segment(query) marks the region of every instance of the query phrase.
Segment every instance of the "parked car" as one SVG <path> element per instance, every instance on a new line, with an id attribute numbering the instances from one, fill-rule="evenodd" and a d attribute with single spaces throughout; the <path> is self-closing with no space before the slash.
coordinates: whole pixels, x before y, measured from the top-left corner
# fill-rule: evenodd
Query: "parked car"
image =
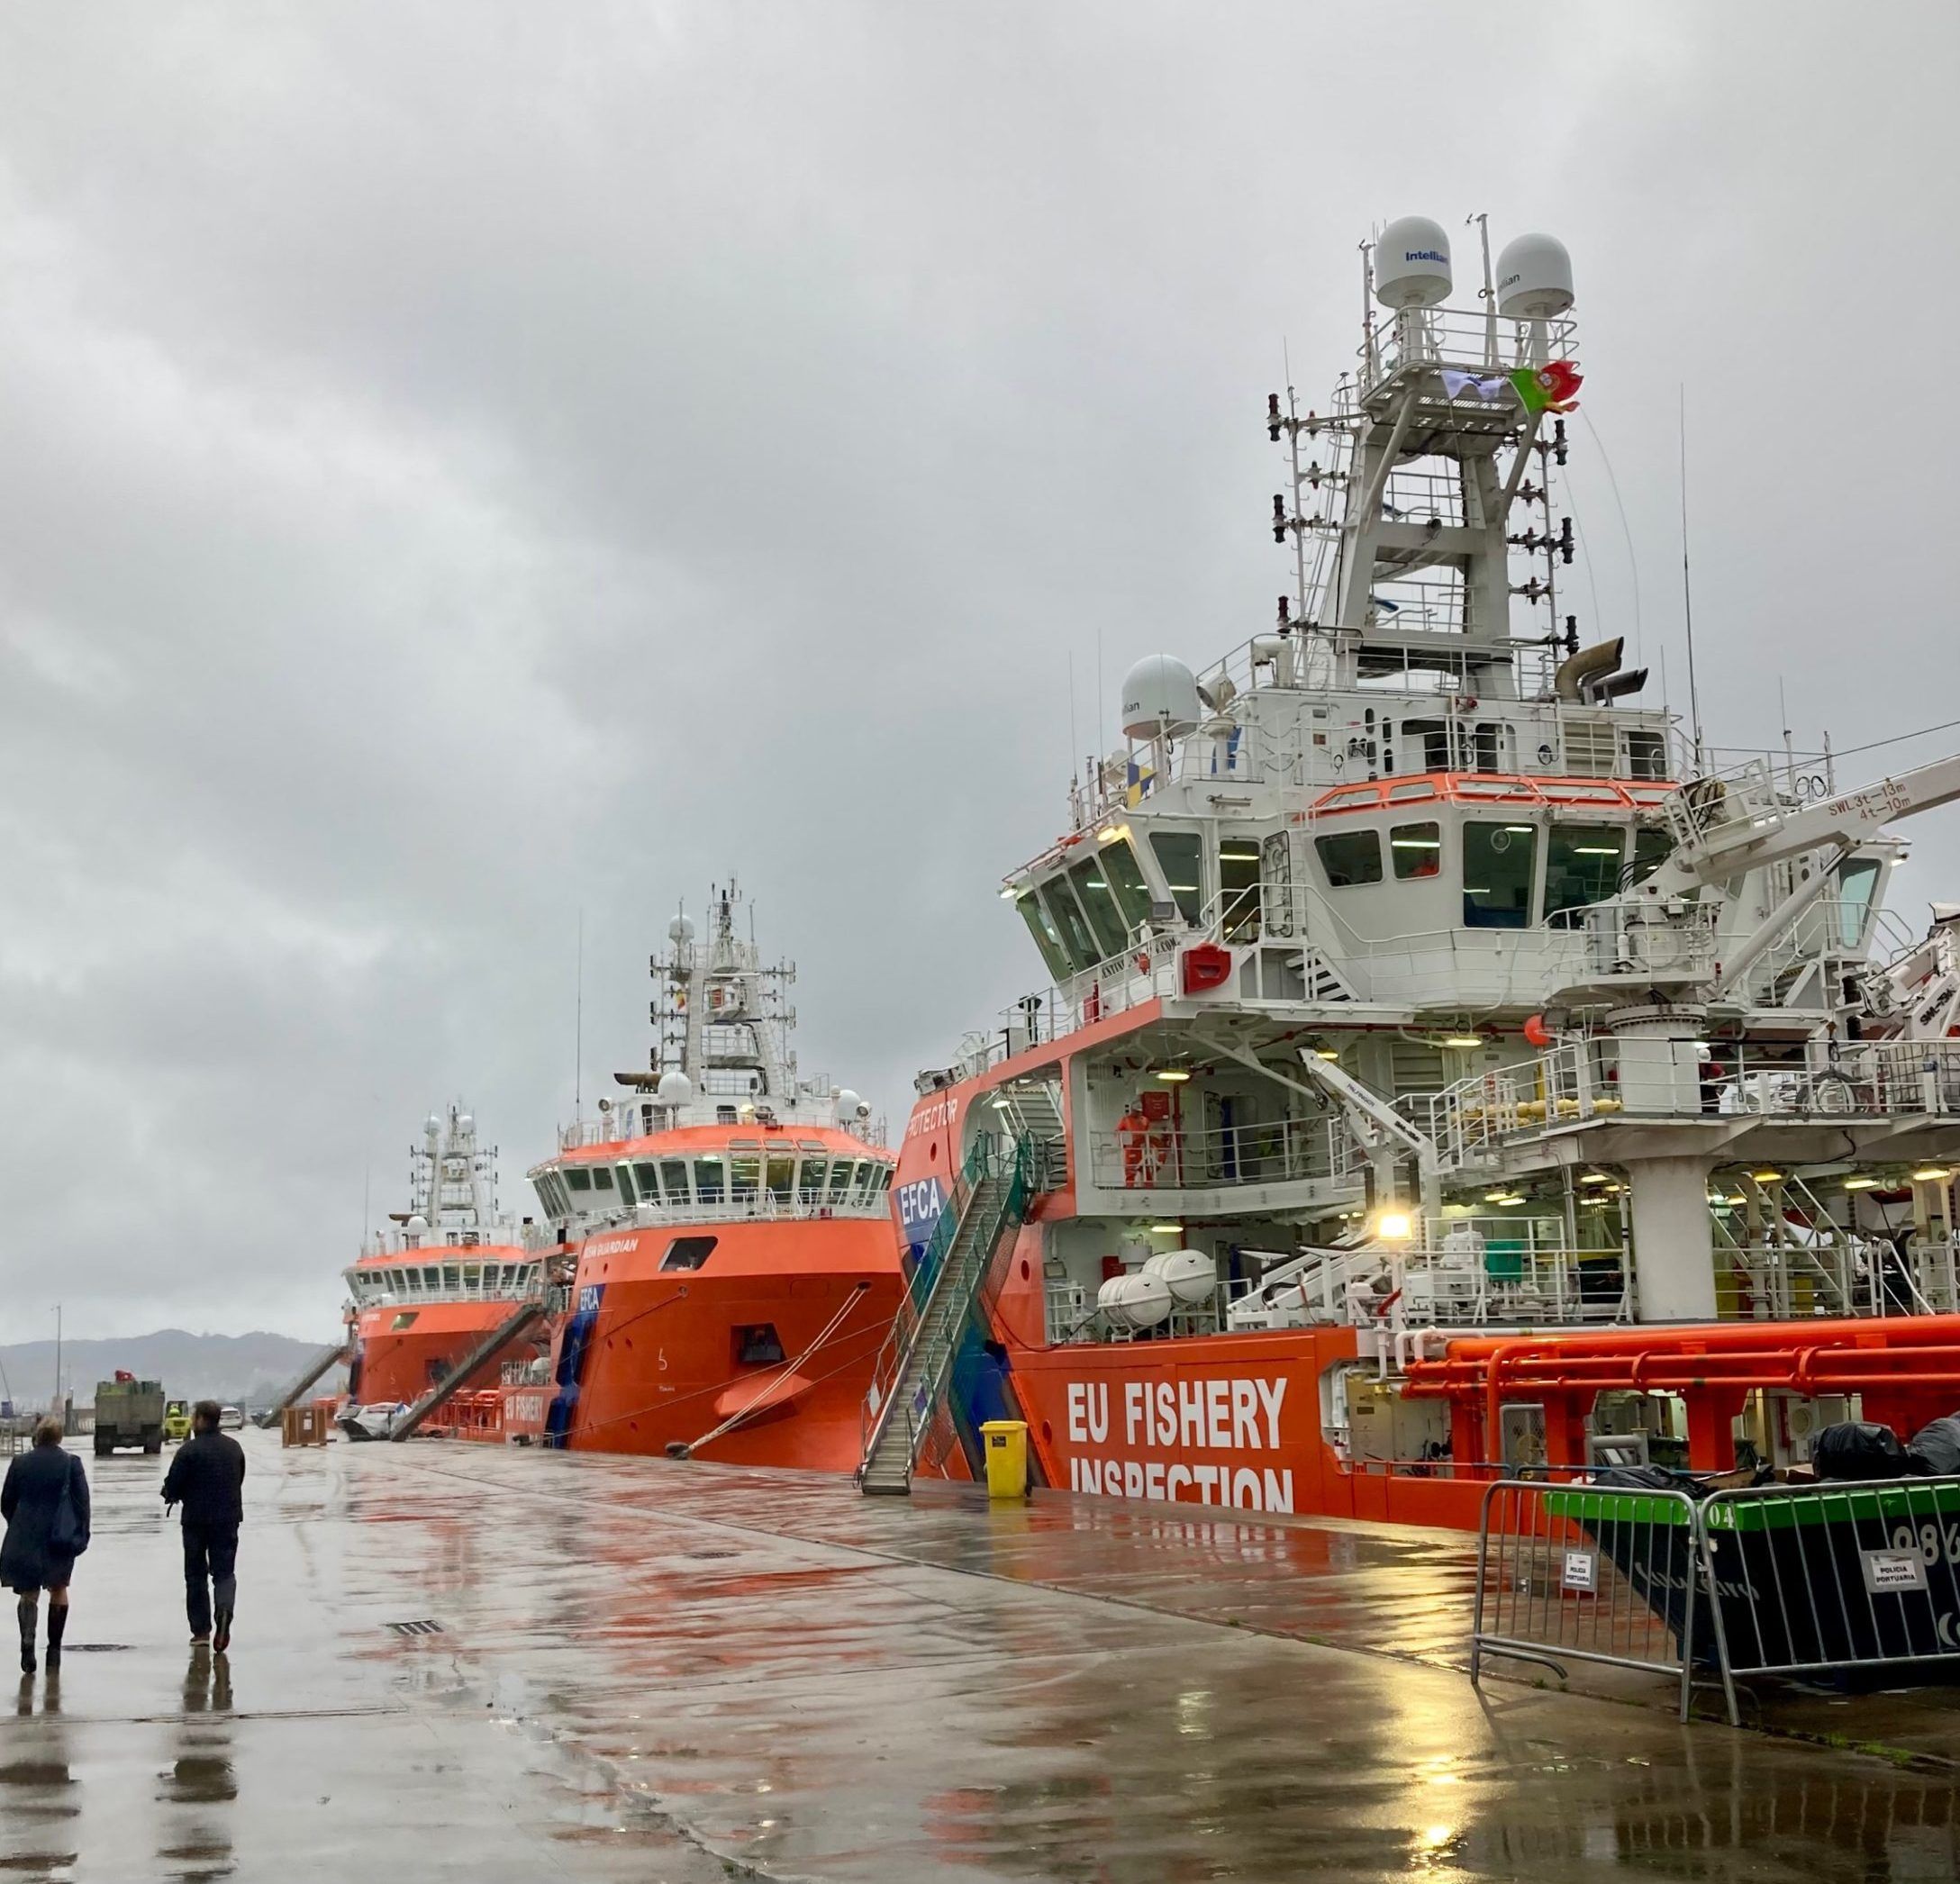
<path id="1" fill-rule="evenodd" d="M 224 1405 L 220 1409 L 219 1425 L 221 1430 L 239 1430 L 245 1426 L 245 1418 L 241 1409 L 235 1406 Z"/>

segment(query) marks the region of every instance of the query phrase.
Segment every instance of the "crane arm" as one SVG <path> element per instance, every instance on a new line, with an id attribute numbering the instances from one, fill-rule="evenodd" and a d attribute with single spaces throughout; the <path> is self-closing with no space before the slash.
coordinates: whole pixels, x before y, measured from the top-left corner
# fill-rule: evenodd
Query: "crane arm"
<path id="1" fill-rule="evenodd" d="M 1794 811 L 1747 815 L 1713 824 L 1674 850 L 1639 887 L 1643 894 L 1662 897 L 1679 895 L 1747 870 L 1766 866 L 1832 843 L 1851 847 L 1873 838 L 1884 824 L 1960 799 L 1960 754 L 1874 782 L 1858 790 Z"/>

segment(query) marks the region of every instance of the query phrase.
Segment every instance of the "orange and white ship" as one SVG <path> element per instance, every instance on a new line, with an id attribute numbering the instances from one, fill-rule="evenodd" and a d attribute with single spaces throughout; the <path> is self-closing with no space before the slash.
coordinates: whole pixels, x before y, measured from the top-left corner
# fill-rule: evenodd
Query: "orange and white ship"
<path id="1" fill-rule="evenodd" d="M 496 1150 L 480 1143 L 474 1116 L 458 1103 L 427 1118 L 422 1141 L 411 1148 L 411 1207 L 390 1217 L 390 1227 L 375 1235 L 348 1271 L 349 1332 L 348 1409 L 340 1424 L 351 1437 L 386 1436 L 409 1409 L 442 1389 L 441 1408 L 456 1408 L 458 1397 L 492 1391 L 537 1368 L 549 1345 L 541 1309 L 555 1246 L 536 1226 L 499 1214 L 496 1200 Z"/>
<path id="2" fill-rule="evenodd" d="M 1558 494 L 1578 375 L 1570 259 L 1551 238 L 1519 237 L 1458 310 L 1446 231 L 1407 217 L 1366 249 L 1362 346 L 1322 414 L 1274 394 L 1264 423 L 1286 462 L 1270 526 L 1293 563 L 1275 622 L 1210 668 L 1150 656 L 1122 684 L 1121 746 L 1071 790 L 1068 828 L 1003 884 L 1054 980 L 920 1080 L 894 1185 L 894 1222 L 928 1282 L 867 1396 L 863 1488 L 902 1493 L 916 1473 L 974 1472 L 975 1402 L 1024 1417 L 1038 1481 L 1128 1499 L 1475 1526 L 1484 1486 L 1509 1471 L 1638 1460 L 1710 1471 L 1802 1462 L 1822 1424 L 1865 1417 L 1909 1429 L 1960 1404 L 1954 1182 L 1960 1134 L 1960 911 L 1937 905 L 1931 936 L 1914 943 L 1882 908 L 1902 844 L 1886 827 L 1960 796 L 1960 757 L 1943 758 L 1846 793 L 1829 749 L 1722 756 L 1643 693 L 1615 638 L 1582 642 L 1564 574 L 1576 546 Z"/>
<path id="3" fill-rule="evenodd" d="M 651 960 L 657 1037 L 648 1072 L 616 1074 L 623 1097 L 600 1101 L 600 1117 L 565 1128 L 558 1153 L 530 1173 L 546 1213 L 576 1254 L 576 1273 L 554 1349 L 548 1445 L 849 1472 L 860 1454 L 860 1408 L 905 1283 L 888 1218 L 894 1160 L 869 1126 L 870 1108 L 854 1092 L 800 1077 L 790 1041 L 795 1017 L 786 999 L 794 966 L 766 964 L 736 927 L 740 898 L 733 883 L 715 892 L 704 937 L 684 913 L 669 925 L 667 954 Z"/>

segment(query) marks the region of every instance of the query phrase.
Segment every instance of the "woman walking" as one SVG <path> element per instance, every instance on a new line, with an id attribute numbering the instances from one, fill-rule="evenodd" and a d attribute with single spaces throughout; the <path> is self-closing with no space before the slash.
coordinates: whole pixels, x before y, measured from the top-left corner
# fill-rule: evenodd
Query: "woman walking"
<path id="1" fill-rule="evenodd" d="M 49 1417 L 36 1427 L 32 1451 L 11 1462 L 0 1490 L 0 1515 L 6 1522 L 5 1540 L 0 1544 L 0 1583 L 17 1592 L 23 1673 L 36 1671 L 35 1640 L 40 1591 L 48 1590 L 47 1660 L 50 1674 L 59 1667 L 74 1559 L 88 1547 L 90 1524 L 89 1488 L 80 1460 L 62 1448 L 62 1422 Z"/>

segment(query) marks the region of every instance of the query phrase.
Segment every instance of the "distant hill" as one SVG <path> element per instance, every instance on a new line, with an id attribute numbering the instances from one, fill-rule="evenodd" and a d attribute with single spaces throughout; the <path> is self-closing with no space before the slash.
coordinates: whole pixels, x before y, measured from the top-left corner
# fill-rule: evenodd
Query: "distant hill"
<path id="1" fill-rule="evenodd" d="M 171 1398 L 211 1398 L 242 1406 L 268 1404 L 319 1350 L 319 1345 L 264 1331 L 235 1336 L 200 1334 L 168 1327 L 145 1335 L 104 1340 L 71 1340 L 62 1343 L 60 1370 L 78 1405 L 91 1404 L 96 1381 L 122 1368 L 142 1378 L 160 1380 Z M 55 1345 L 51 1339 L 0 1346 L 0 1367 L 16 1406 L 45 1407 L 54 1386 Z M 313 1390 L 330 1392 L 344 1381 L 343 1370 L 334 1370 Z"/>

